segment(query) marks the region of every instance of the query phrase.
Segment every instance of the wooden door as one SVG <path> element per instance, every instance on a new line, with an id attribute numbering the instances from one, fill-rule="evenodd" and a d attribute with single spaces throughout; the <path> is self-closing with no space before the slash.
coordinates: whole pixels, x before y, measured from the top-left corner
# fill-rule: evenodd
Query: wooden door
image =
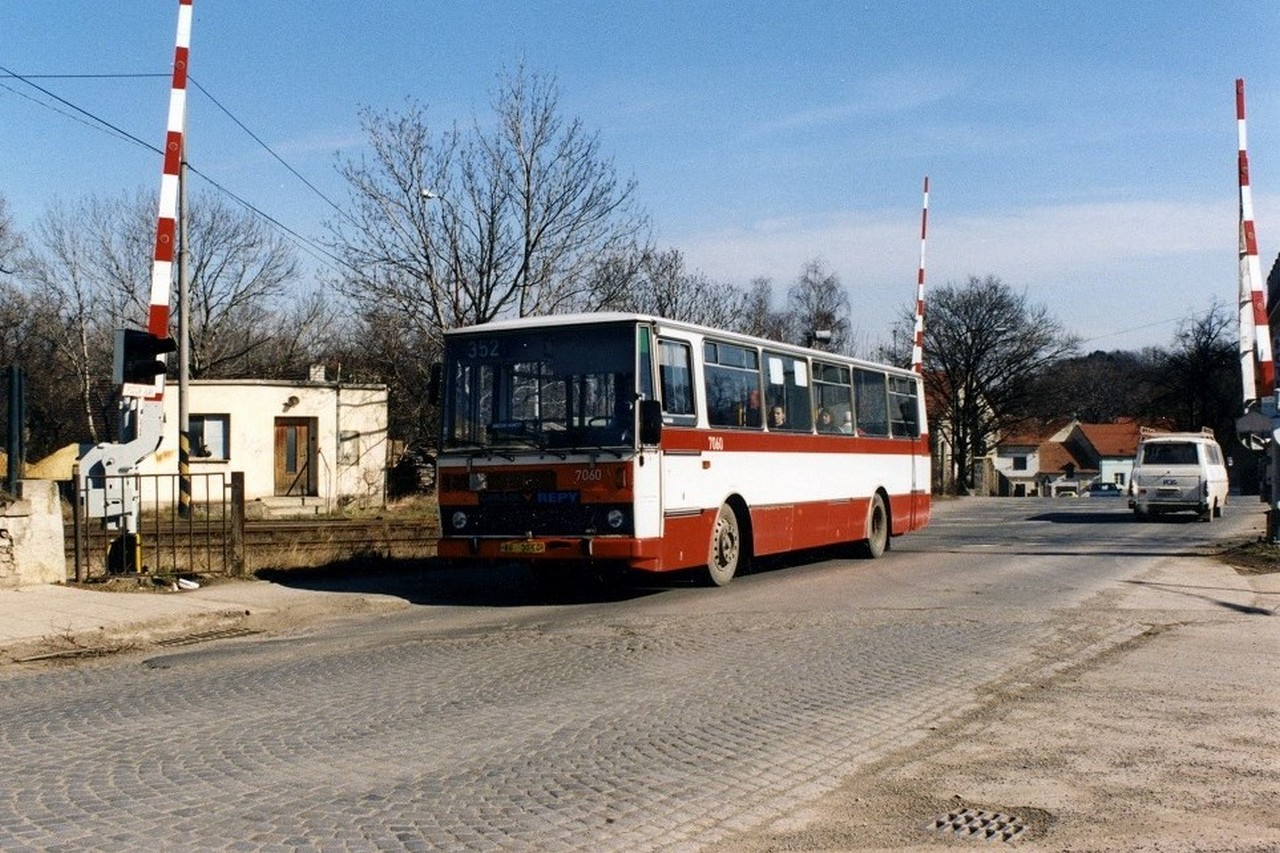
<path id="1" fill-rule="evenodd" d="M 279 496 L 307 496 L 316 494 L 313 486 L 312 443 L 313 427 L 310 418 L 277 418 L 275 422 L 274 450 L 274 493 Z"/>

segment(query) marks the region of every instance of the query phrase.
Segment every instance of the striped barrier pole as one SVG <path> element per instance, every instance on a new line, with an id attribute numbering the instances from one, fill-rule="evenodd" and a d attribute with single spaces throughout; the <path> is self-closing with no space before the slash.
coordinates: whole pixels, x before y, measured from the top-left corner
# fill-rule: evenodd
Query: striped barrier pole
<path id="1" fill-rule="evenodd" d="M 1239 290 L 1240 356 L 1245 406 L 1275 395 L 1275 374 L 1265 295 L 1258 254 L 1249 174 L 1245 109 L 1244 79 L 1236 79 L 1240 231 L 1239 238 Z"/>
<path id="2" fill-rule="evenodd" d="M 924 181 L 920 241 L 920 258 L 918 270 L 912 351 L 912 367 L 915 372 L 923 375 L 924 321 L 924 301 L 925 267 L 928 210 L 929 188 L 929 179 L 926 175 Z"/>

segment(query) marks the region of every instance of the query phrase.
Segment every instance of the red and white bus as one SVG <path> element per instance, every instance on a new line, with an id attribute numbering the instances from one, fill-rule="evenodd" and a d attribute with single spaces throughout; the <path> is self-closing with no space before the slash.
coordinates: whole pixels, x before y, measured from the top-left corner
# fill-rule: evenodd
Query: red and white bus
<path id="1" fill-rule="evenodd" d="M 930 515 L 930 457 L 923 389 L 919 375 L 909 370 L 646 315 L 598 312 L 503 321 L 446 332 L 441 385 L 442 431 L 437 478 L 442 531 L 438 554 L 448 558 L 556 563 L 606 561 L 647 572 L 702 568 L 708 581 L 724 586 L 757 556 L 843 543 L 855 545 L 865 556 L 880 557 L 893 537 L 924 526 Z"/>

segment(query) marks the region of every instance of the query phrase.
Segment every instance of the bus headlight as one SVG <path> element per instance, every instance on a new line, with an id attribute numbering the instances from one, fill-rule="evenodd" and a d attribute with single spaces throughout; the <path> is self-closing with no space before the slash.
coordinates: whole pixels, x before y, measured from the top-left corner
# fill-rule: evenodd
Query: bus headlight
<path id="1" fill-rule="evenodd" d="M 468 518 L 465 512 L 461 511 L 455 511 L 451 517 L 451 521 L 452 527 L 456 530 L 462 530 L 467 526 Z"/>
<path id="2" fill-rule="evenodd" d="M 625 522 L 625 516 L 624 512 L 618 509 L 613 509 L 607 513 L 606 520 L 609 527 L 616 530 L 621 528 Z"/>

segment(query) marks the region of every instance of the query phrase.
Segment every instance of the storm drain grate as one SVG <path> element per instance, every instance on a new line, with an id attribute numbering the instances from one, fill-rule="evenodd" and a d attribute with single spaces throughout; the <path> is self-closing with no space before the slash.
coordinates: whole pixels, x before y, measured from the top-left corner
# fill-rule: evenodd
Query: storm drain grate
<path id="1" fill-rule="evenodd" d="M 226 628 L 191 634 L 158 641 L 154 645 L 165 647 L 192 645 L 208 641 L 243 637 L 250 636 L 260 633 L 259 631 L 243 628 Z"/>
<path id="2" fill-rule="evenodd" d="M 14 659 L 14 663 L 30 663 L 57 660 L 68 660 L 101 657 L 116 653 L 121 650 L 114 647 L 104 648 L 80 647 L 78 648 L 38 654 Z"/>
<path id="3" fill-rule="evenodd" d="M 928 828 L 959 837 L 972 838 L 983 840 L 1007 842 L 1017 840 L 1027 828 L 1019 817 L 967 808 L 961 810 L 950 812 L 933 820 Z"/>

